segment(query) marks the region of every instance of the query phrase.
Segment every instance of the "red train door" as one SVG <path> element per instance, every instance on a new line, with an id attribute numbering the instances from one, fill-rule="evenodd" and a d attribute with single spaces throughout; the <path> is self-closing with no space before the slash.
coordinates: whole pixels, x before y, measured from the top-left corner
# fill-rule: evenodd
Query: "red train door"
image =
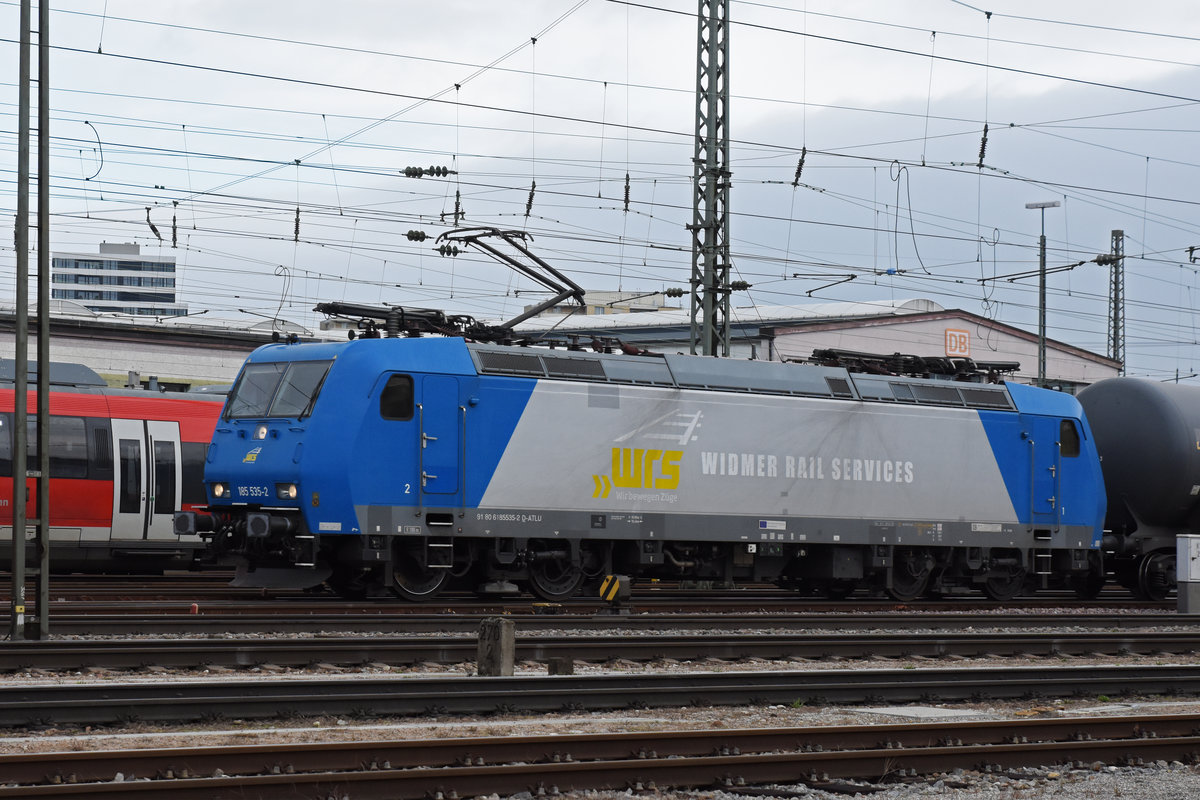
<path id="1" fill-rule="evenodd" d="M 182 480 L 181 448 L 178 422 L 112 419 L 114 470 L 113 520 L 112 540 L 176 540 L 173 528 L 173 512 L 181 507 L 179 494 Z"/>

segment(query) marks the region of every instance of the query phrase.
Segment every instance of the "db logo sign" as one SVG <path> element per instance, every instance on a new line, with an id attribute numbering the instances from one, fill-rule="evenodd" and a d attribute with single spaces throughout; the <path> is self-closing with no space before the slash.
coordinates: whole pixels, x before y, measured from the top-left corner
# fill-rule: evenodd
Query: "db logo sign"
<path id="1" fill-rule="evenodd" d="M 945 329 L 945 355 L 948 357 L 953 357 L 970 358 L 970 338 L 969 331 L 953 329 Z"/>

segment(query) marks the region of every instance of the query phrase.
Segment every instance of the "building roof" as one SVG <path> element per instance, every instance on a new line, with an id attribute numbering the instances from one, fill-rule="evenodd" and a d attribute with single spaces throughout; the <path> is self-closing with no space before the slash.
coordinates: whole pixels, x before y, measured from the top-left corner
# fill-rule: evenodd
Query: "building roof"
<path id="1" fill-rule="evenodd" d="M 960 320 L 982 328 L 991 329 L 1027 342 L 1037 343 L 1039 336 L 1035 333 L 961 309 L 934 308 L 928 311 L 913 313 L 902 321 L 907 324 L 928 321 Z M 854 327 L 854 328 L 896 324 L 896 322 L 879 316 L 855 321 L 829 318 L 825 320 L 814 319 L 805 323 L 774 326 L 770 333 L 774 336 L 786 336 L 792 333 L 816 332 Z M 1052 338 L 1046 338 L 1047 346 L 1081 359 L 1118 369 L 1122 363 L 1103 354 L 1099 354 Z"/>
<path id="2" fill-rule="evenodd" d="M 61 299 L 50 299 L 48 308 L 52 323 L 68 323 L 76 325 L 91 323 L 121 327 L 152 328 L 178 330 L 189 330 L 199 333 L 222 333 L 226 332 L 270 335 L 274 330 L 283 333 L 295 333 L 306 338 L 316 335 L 300 324 L 281 318 L 272 319 L 263 315 L 232 317 L 210 315 L 205 311 L 184 315 L 168 316 L 138 315 L 95 311 L 76 301 Z M 15 304 L 8 302 L 0 302 L 0 317 L 10 318 L 15 316 Z M 34 300 L 29 303 L 28 318 L 31 322 L 37 317 L 37 304 Z"/>

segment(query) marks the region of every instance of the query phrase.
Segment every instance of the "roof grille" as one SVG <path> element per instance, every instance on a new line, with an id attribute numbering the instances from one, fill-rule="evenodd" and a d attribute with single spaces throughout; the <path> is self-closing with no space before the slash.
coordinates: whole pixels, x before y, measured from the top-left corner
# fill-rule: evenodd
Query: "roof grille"
<path id="1" fill-rule="evenodd" d="M 978 408 L 1008 409 L 1012 407 L 1006 392 L 1002 390 L 958 387 L 963 399 L 969 407 Z"/>
<path id="2" fill-rule="evenodd" d="M 834 397 L 843 398 L 853 398 L 854 395 L 847 380 L 842 378 L 827 377 L 826 382 Z"/>
<path id="3" fill-rule="evenodd" d="M 543 356 L 542 359 L 548 375 L 552 377 L 572 377 L 605 379 L 606 375 L 602 363 L 596 359 L 567 358 L 563 357 Z"/>
<path id="4" fill-rule="evenodd" d="M 510 352 L 486 351 L 482 350 L 477 352 L 482 370 L 488 373 L 531 375 L 541 376 L 545 374 L 542 367 L 541 359 L 538 354 Z"/>
<path id="5" fill-rule="evenodd" d="M 918 402 L 936 404 L 962 406 L 963 402 L 955 386 L 941 386 L 922 384 L 913 384 L 911 387 Z"/>

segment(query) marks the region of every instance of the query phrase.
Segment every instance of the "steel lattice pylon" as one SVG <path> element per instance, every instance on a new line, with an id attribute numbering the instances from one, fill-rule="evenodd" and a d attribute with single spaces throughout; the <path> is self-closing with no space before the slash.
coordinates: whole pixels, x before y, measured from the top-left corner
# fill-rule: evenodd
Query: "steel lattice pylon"
<path id="1" fill-rule="evenodd" d="M 728 77 L 729 55 L 728 24 L 728 0 L 700 0 L 698 16 L 698 64 L 696 98 L 696 132 L 694 156 L 694 194 L 692 231 L 693 237 L 693 259 L 691 281 L 691 354 L 728 356 L 730 351 L 730 285 L 728 196 L 730 180 L 728 119 L 729 99 Z"/>
<path id="2" fill-rule="evenodd" d="M 1111 313 L 1108 329 L 1108 356 L 1120 363 L 1120 373 L 1124 375 L 1125 353 L 1124 290 L 1124 272 L 1123 268 L 1124 246 L 1124 237 L 1123 230 L 1113 230 L 1111 236 L 1111 248 L 1110 255 L 1112 268 L 1110 288 Z"/>

